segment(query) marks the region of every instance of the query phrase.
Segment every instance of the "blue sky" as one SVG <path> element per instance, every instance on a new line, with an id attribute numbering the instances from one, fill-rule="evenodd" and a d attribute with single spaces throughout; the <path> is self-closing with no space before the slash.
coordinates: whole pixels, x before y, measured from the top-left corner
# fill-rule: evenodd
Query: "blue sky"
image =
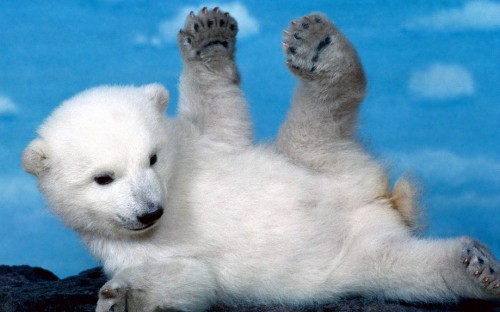
<path id="1" fill-rule="evenodd" d="M 175 114 L 178 77 L 181 70 L 181 60 L 175 44 L 175 37 L 188 10 L 217 5 L 235 15 L 240 24 L 237 47 L 244 88 L 256 126 L 255 134 L 258 141 L 272 140 L 286 113 L 295 82 L 286 70 L 280 44 L 283 30 L 292 19 L 313 11 L 321 11 L 330 16 L 351 40 L 358 50 L 369 80 L 369 93 L 363 105 L 360 120 L 360 137 L 372 153 L 382 159 L 394 177 L 407 170 L 420 179 L 425 193 L 423 200 L 429 223 L 428 236 L 443 237 L 469 234 L 489 244 L 496 254 L 500 252 L 500 1 L 423 0 L 403 1 L 398 0 L 240 1 L 203 2 L 197 1 L 135 1 L 123 0 L 37 1 L 0 1 L 0 264 L 26 264 L 42 266 L 61 276 L 66 276 L 96 265 L 73 232 L 64 228 L 48 209 L 31 176 L 21 171 L 20 152 L 35 136 L 36 128 L 61 101 L 86 88 L 101 84 L 142 84 L 156 81 L 165 84 L 173 94 L 169 114 Z"/>

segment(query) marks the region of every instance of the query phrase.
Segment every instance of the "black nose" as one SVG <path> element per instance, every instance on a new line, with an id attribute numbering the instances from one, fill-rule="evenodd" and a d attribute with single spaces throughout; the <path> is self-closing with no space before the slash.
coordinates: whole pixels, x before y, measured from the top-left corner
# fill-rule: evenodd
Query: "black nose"
<path id="1" fill-rule="evenodd" d="M 151 211 L 148 212 L 138 216 L 137 218 L 139 222 L 141 222 L 143 224 L 148 225 L 153 223 L 158 220 L 162 216 L 163 212 L 163 208 L 161 206 L 157 206 L 155 210 Z"/>

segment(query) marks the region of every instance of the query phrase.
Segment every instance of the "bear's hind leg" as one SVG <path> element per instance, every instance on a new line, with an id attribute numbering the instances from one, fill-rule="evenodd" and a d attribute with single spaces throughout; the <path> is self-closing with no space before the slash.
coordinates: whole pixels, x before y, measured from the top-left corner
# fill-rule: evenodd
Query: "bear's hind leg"
<path id="1" fill-rule="evenodd" d="M 384 198 L 393 199 L 394 208 L 399 210 L 405 222 L 414 227 L 417 220 L 417 212 L 411 192 L 414 188 L 409 181 L 398 184 L 406 187 L 396 189 L 398 194 L 390 194 L 388 178 L 383 167 L 373 159 L 355 139 L 358 108 L 365 95 L 366 82 L 361 63 L 353 46 L 328 18 L 322 14 L 314 13 L 294 21 L 284 33 L 283 49 L 287 59 L 286 64 L 292 74 L 298 77 L 299 82 L 291 108 L 285 121 L 280 130 L 276 143 L 278 151 L 287 156 L 292 162 L 321 173 L 362 177 L 359 183 L 359 187 L 371 192 L 373 198 Z"/>
<path id="2" fill-rule="evenodd" d="M 299 78 L 299 85 L 296 91 L 292 107 L 285 122 L 281 128 L 277 141 L 278 150 L 290 157 L 295 162 L 319 171 L 335 171 L 335 164 L 340 162 L 342 166 L 346 165 L 344 158 L 352 151 L 360 155 L 366 155 L 355 139 L 357 113 L 359 105 L 365 94 L 366 83 L 362 67 L 355 50 L 349 42 L 328 18 L 321 14 L 312 14 L 294 21 L 284 33 L 283 49 L 287 57 L 286 63 L 291 73 Z"/>
<path id="3" fill-rule="evenodd" d="M 367 240 L 366 244 L 360 243 L 359 248 L 351 256 L 351 263 L 358 261 L 356 274 L 366 277 L 356 281 L 356 288 L 360 289 L 362 294 L 373 295 L 393 300 L 432 302 L 454 301 L 463 298 L 491 299 L 500 297 L 500 264 L 486 247 L 471 238 L 464 237 L 458 239 L 436 240 L 427 240 L 412 238 L 397 240 L 385 239 L 381 241 L 382 245 L 377 246 L 372 239 Z"/>

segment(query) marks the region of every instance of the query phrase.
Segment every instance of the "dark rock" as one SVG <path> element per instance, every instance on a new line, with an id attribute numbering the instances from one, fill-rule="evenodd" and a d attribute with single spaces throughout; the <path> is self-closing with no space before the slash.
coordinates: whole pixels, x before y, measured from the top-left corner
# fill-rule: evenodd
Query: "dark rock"
<path id="1" fill-rule="evenodd" d="M 313 307 L 303 308 L 271 307 L 251 307 L 227 308 L 223 306 L 218 306 L 213 308 L 208 312 L 300 312 L 439 312 L 443 311 L 454 312 L 464 312 L 468 311 L 475 312 L 500 312 L 500 302 L 496 302 L 473 300 L 468 300 L 455 304 L 415 304 L 383 302 L 361 298 L 352 298 L 348 299 L 342 299 L 329 304 Z"/>
<path id="2" fill-rule="evenodd" d="M 82 272 L 76 276 L 60 279 L 49 271 L 39 268 L 24 266 L 0 266 L 0 312 L 25 312 L 73 311 L 78 312 L 95 311 L 98 290 L 107 281 L 100 268 L 96 268 Z M 353 298 L 339 300 L 329 304 L 304 308 L 276 306 L 272 307 L 258 306 L 250 306 L 230 307 L 219 305 L 214 307 L 208 312 L 330 312 L 394 312 L 398 311 L 413 312 L 447 311 L 452 312 L 477 311 L 486 312 L 500 312 L 500 301 L 490 301 L 468 300 L 455 304 L 411 304 L 405 303 L 383 302 L 361 298 Z"/>
<path id="3" fill-rule="evenodd" d="M 106 282 L 106 278 L 100 269 L 97 268 L 85 271 L 75 276 L 64 279 L 60 279 L 49 271 L 39 268 L 35 268 L 27 266 L 0 266 L 0 311 L 5 312 L 25 312 L 46 311 L 73 311 L 78 312 L 95 311 L 95 306 L 97 299 L 97 294 L 100 287 Z"/>

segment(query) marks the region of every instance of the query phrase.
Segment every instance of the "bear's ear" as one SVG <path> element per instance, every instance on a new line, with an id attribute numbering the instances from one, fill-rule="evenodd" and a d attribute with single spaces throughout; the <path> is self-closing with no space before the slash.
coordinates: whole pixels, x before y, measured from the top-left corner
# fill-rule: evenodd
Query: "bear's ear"
<path id="1" fill-rule="evenodd" d="M 46 142 L 41 139 L 35 139 L 27 146 L 23 152 L 22 157 L 22 162 L 23 170 L 28 173 L 38 176 L 45 172 L 49 169 L 48 148 Z"/>
<path id="2" fill-rule="evenodd" d="M 146 94 L 153 102 L 161 113 L 164 113 L 167 107 L 167 106 L 169 99 L 169 93 L 167 89 L 162 85 L 158 83 L 152 83 L 154 84 L 150 84 L 143 86 L 143 89 Z"/>

